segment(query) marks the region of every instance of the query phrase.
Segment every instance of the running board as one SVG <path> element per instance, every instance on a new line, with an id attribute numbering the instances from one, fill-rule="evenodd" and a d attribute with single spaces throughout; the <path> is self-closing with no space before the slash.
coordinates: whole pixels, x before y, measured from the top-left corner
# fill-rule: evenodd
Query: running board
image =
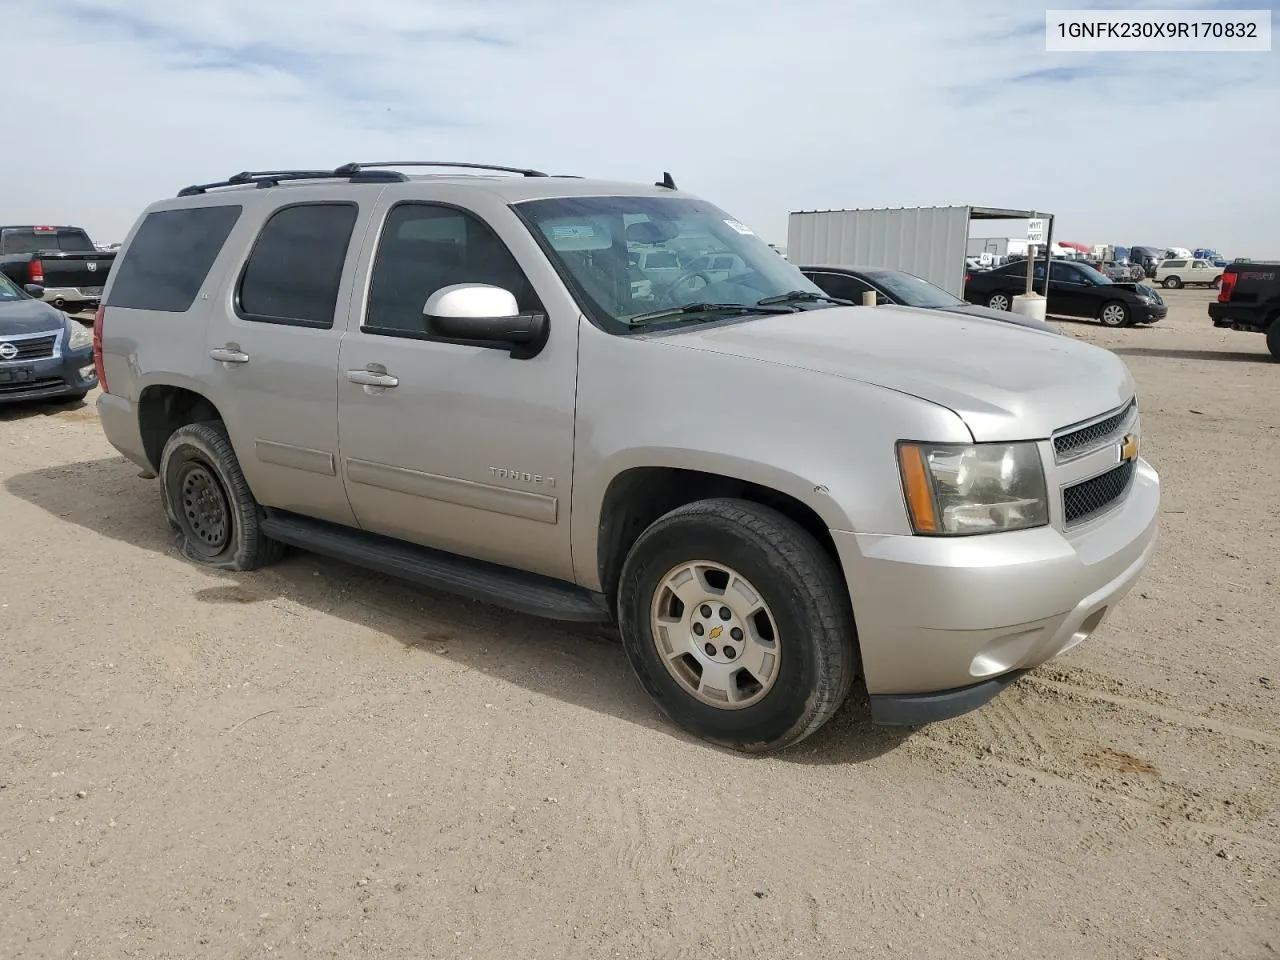
<path id="1" fill-rule="evenodd" d="M 261 524 L 262 533 L 275 541 L 439 590 L 533 616 L 562 621 L 606 623 L 612 620 L 605 596 L 567 582 L 437 550 L 311 518 L 269 509 Z"/>

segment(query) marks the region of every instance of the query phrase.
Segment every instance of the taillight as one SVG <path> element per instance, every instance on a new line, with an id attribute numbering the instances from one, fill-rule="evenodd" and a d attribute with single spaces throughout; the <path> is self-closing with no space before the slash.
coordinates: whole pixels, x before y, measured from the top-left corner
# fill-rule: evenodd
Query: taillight
<path id="1" fill-rule="evenodd" d="M 102 337 L 106 306 L 105 304 L 100 304 L 96 311 L 93 326 L 93 346 L 94 364 L 100 388 L 104 393 L 109 392 L 105 376 L 102 349 Z"/>
<path id="2" fill-rule="evenodd" d="M 1221 278 L 1220 287 L 1217 300 L 1223 303 L 1229 302 L 1234 287 L 1238 279 L 1238 274 L 1234 272 L 1224 272 Z"/>
<path id="3" fill-rule="evenodd" d="M 38 259 L 33 259 L 29 265 L 29 278 L 28 282 L 34 284 L 44 285 L 45 280 L 42 262 Z"/>
<path id="4" fill-rule="evenodd" d="M 971 274 L 968 272 L 966 272 L 964 278 L 964 284 L 966 285 L 970 282 L 971 278 Z"/>

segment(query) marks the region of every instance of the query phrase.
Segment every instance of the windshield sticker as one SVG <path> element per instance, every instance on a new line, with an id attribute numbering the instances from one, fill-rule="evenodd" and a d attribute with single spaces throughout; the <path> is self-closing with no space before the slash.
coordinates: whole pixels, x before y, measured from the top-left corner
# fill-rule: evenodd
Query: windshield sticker
<path id="1" fill-rule="evenodd" d="M 551 238 L 558 240 L 588 240 L 595 239 L 597 235 L 594 226 L 589 224 L 581 225 L 564 225 L 551 227 Z"/>
<path id="2" fill-rule="evenodd" d="M 748 227 L 739 221 L 732 219 L 726 219 L 722 222 L 741 235 L 754 235 L 754 232 Z"/>

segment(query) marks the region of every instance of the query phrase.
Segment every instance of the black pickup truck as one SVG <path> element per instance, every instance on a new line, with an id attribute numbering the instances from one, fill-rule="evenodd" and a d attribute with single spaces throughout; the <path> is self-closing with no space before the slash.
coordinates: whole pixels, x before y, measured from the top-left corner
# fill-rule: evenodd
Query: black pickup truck
<path id="1" fill-rule="evenodd" d="M 0 271 L 21 288 L 33 283 L 44 288 L 43 299 L 59 309 L 74 313 L 97 307 L 116 254 L 97 250 L 84 229 L 69 226 L 19 225 L 0 225 Z"/>
<path id="2" fill-rule="evenodd" d="M 1274 359 L 1280 362 L 1280 261 L 1235 261 L 1224 268 L 1217 300 L 1208 305 L 1208 314 L 1215 327 L 1225 327 L 1235 330 L 1265 333 L 1268 350 Z"/>

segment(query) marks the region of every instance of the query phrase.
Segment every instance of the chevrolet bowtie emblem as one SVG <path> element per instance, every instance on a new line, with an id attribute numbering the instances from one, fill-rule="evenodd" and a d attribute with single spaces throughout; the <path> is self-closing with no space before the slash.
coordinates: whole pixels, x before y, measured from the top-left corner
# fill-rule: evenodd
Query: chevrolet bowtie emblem
<path id="1" fill-rule="evenodd" d="M 1132 462 L 1138 457 L 1140 443 L 1138 435 L 1130 434 L 1125 436 L 1120 446 L 1119 454 L 1121 463 Z"/>
<path id="2" fill-rule="evenodd" d="M 710 639 L 714 640 L 719 638 L 723 631 L 723 627 L 719 626 L 715 626 L 709 633 Z"/>

